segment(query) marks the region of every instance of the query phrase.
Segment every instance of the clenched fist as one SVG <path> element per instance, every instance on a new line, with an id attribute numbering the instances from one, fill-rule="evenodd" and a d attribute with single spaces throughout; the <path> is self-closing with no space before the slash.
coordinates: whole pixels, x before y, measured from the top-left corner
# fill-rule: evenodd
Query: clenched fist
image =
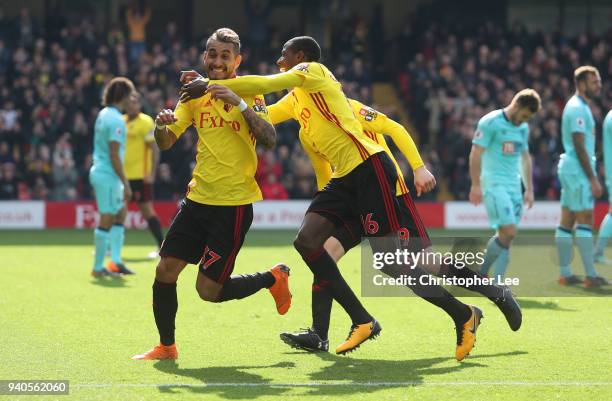
<path id="1" fill-rule="evenodd" d="M 155 122 L 158 127 L 161 126 L 171 125 L 177 121 L 176 117 L 174 115 L 173 111 L 168 109 L 163 109 L 165 110 L 160 111 L 156 117 Z"/>

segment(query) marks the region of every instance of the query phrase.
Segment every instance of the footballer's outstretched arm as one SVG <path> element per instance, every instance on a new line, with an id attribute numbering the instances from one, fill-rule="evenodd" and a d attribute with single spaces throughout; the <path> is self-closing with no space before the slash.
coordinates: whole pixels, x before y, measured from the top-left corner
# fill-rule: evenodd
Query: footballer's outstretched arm
<path id="1" fill-rule="evenodd" d="M 228 88 L 240 96 L 246 97 L 271 93 L 300 86 L 303 84 L 304 78 L 293 71 L 289 71 L 281 73 L 267 76 L 247 75 L 231 79 L 219 80 L 209 80 L 201 77 L 197 77 L 190 82 L 182 86 L 180 90 L 180 101 L 184 102 L 201 97 L 206 93 L 213 89 L 217 85 L 221 85 Z M 182 80 L 186 81 L 192 77 L 192 72 L 184 72 L 181 76 Z"/>
<path id="2" fill-rule="evenodd" d="M 288 71 L 281 73 L 267 76 L 249 75 L 238 77 L 233 79 L 219 80 L 213 80 L 209 81 L 209 87 L 215 84 L 219 84 L 227 87 L 236 93 L 241 96 L 253 96 L 261 94 L 266 94 L 301 86 L 303 84 L 304 78 L 293 71 Z"/>

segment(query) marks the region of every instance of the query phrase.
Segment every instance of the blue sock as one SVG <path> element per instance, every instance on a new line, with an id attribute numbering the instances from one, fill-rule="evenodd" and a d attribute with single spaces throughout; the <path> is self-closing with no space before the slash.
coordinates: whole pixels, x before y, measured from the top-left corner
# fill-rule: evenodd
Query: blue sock
<path id="1" fill-rule="evenodd" d="M 495 261 L 503 250 L 507 250 L 499 241 L 498 236 L 493 236 L 488 242 L 485 255 L 484 260 L 480 268 L 480 274 L 484 275 L 488 275 L 490 267 Z"/>
<path id="2" fill-rule="evenodd" d="M 566 229 L 562 227 L 558 227 L 555 232 L 555 240 L 557 248 L 561 276 L 568 277 L 572 275 L 570 264 L 572 259 L 573 245 L 573 238 L 572 231 Z"/>
<path id="3" fill-rule="evenodd" d="M 603 220 L 599 230 L 599 234 L 596 245 L 595 254 L 594 252 L 595 257 L 599 257 L 603 256 L 606 247 L 608 242 L 608 239 L 612 237 L 612 216 L 609 212 Z"/>
<path id="4" fill-rule="evenodd" d="M 94 266 L 94 271 L 100 271 L 105 268 L 103 264 L 104 262 L 105 254 L 110 234 L 108 229 L 99 228 L 99 227 L 94 230 L 94 243 L 95 247 Z"/>
<path id="5" fill-rule="evenodd" d="M 580 252 L 583 263 L 584 268 L 587 276 L 592 277 L 596 277 L 597 273 L 595 269 L 593 258 L 593 245 L 592 228 L 588 225 L 580 224 L 576 226 L 575 238 L 576 236 L 576 244 Z"/>
<path id="6" fill-rule="evenodd" d="M 121 250 L 124 242 L 125 232 L 124 226 L 121 224 L 115 224 L 111 227 L 110 232 L 111 258 L 114 263 L 122 263 L 121 254 Z"/>
<path id="7" fill-rule="evenodd" d="M 509 261 L 509 248 L 503 248 L 496 259 L 493 264 L 493 277 L 498 279 L 504 277 Z"/>

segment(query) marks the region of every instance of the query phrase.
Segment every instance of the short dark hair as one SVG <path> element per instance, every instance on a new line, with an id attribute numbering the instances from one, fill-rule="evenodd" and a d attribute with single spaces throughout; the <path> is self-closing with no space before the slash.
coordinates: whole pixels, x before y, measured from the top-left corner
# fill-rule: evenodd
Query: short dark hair
<path id="1" fill-rule="evenodd" d="M 129 96 L 135 89 L 135 88 L 131 80 L 125 77 L 115 77 L 108 83 L 104 89 L 102 97 L 102 105 L 107 106 L 121 102 L 125 98 Z"/>
<path id="2" fill-rule="evenodd" d="M 597 68 L 589 65 L 584 65 L 586 66 L 581 66 L 577 68 L 574 72 L 574 82 L 576 86 L 577 86 L 579 82 L 584 82 L 588 76 L 590 74 L 599 75 L 599 72 Z"/>
<path id="3" fill-rule="evenodd" d="M 321 58 L 321 49 L 319 45 L 315 39 L 309 36 L 301 36 L 290 39 L 287 43 L 287 47 L 291 49 L 294 52 L 303 51 L 306 61 L 311 62 L 319 62 Z"/>
<path id="4" fill-rule="evenodd" d="M 515 95 L 512 101 L 514 104 L 514 102 L 521 108 L 527 108 L 533 113 L 539 111 L 541 107 L 541 99 L 539 94 L 534 89 L 528 88 L 520 91 Z"/>
<path id="5" fill-rule="evenodd" d="M 234 52 L 239 55 L 241 46 L 239 35 L 233 30 L 229 28 L 219 28 L 214 32 L 210 35 L 206 42 L 206 49 L 208 48 L 210 41 L 215 40 L 224 43 L 229 43 L 233 44 Z"/>

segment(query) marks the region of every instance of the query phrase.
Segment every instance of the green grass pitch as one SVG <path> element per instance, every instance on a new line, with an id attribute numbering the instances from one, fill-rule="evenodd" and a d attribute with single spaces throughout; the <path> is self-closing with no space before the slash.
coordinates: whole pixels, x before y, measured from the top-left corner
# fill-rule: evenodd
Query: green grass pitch
<path id="1" fill-rule="evenodd" d="M 196 267 L 187 268 L 179 280 L 179 309 L 176 325 L 180 358 L 175 362 L 131 361 L 130 357 L 155 345 L 158 339 L 151 309 L 151 288 L 156 262 L 143 258 L 153 247 L 149 233 L 128 231 L 124 256 L 137 275 L 98 283 L 89 277 L 92 261 L 92 232 L 72 230 L 0 231 L 0 379 L 70 379 L 70 396 L 1 396 L 0 400 L 219 400 L 421 400 L 612 400 L 612 328 L 610 297 L 523 298 L 524 325 L 519 332 L 511 332 L 496 307 L 485 298 L 465 298 L 467 302 L 479 305 L 485 314 L 472 355 L 460 364 L 454 360 L 455 335 L 452 322 L 444 313 L 417 298 L 363 298 L 364 304 L 380 321 L 384 329 L 377 341 L 370 341 L 349 356 L 297 352 L 279 341 L 278 332 L 306 327 L 310 322 L 310 272 L 290 245 L 294 232 L 251 232 L 237 259 L 235 273 L 261 271 L 281 260 L 291 266 L 292 308 L 286 316 L 278 316 L 269 292 L 264 290 L 247 299 L 220 304 L 201 302 L 195 290 Z M 345 338 L 351 323 L 338 305 L 334 306 L 330 336 L 332 349 Z M 359 252 L 354 250 L 340 262 L 341 269 L 354 289 L 359 290 Z M 529 263 L 531 254 L 514 252 L 512 263 Z"/>

